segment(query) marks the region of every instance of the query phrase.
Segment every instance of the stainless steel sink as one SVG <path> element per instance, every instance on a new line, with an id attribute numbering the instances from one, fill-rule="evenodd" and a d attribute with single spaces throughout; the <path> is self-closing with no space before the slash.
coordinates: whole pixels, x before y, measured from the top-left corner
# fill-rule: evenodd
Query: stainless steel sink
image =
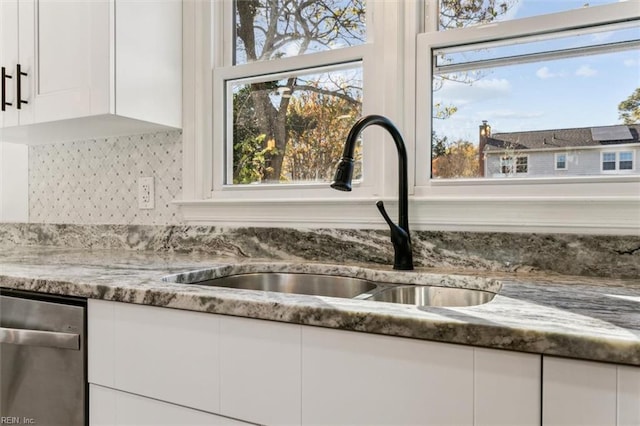
<path id="1" fill-rule="evenodd" d="M 490 302 L 496 294 L 486 291 L 447 287 L 438 287 L 413 285 L 411 286 L 399 286 L 385 289 L 372 295 L 364 300 L 373 301 L 406 304 L 421 306 L 458 307 L 462 307 L 478 305 Z"/>
<path id="2" fill-rule="evenodd" d="M 422 285 L 396 284 L 370 281 L 366 279 L 298 272 L 265 272 L 243 273 L 216 278 L 212 278 L 208 270 L 201 270 L 165 277 L 164 280 L 178 283 L 229 288 L 243 290 L 263 291 L 354 299 L 375 302 L 383 302 L 423 306 L 458 307 L 472 306 L 490 302 L 496 294 L 491 291 L 476 290 L 467 288 L 443 286 L 442 277 L 426 275 Z M 473 284 L 474 277 L 461 277 L 460 285 Z"/>
<path id="3" fill-rule="evenodd" d="M 364 293 L 369 292 L 378 288 L 377 284 L 361 279 L 327 275 L 306 274 L 298 273 L 250 273 L 224 277 L 191 283 L 193 284 L 249 290 L 256 290 L 309 295 L 348 298 L 353 298 Z"/>

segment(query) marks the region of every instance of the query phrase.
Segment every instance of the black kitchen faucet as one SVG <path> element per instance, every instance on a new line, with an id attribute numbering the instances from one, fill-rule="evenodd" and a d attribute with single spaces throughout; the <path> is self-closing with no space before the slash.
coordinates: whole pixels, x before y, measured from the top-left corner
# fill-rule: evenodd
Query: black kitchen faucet
<path id="1" fill-rule="evenodd" d="M 391 238 L 395 253 L 394 262 L 394 269 L 401 270 L 413 270 L 413 263 L 411 243 L 408 222 L 408 196 L 407 173 L 407 156 L 404 141 L 399 131 L 393 123 L 384 116 L 376 115 L 370 115 L 362 118 L 355 123 L 347 136 L 342 157 L 337 167 L 334 180 L 331 184 L 332 188 L 343 191 L 351 191 L 351 186 L 354 163 L 354 152 L 357 139 L 360 133 L 367 127 L 374 124 L 385 128 L 392 136 L 398 152 L 399 190 L 399 224 L 395 224 L 388 215 L 381 200 L 375 204 L 390 228 Z"/>

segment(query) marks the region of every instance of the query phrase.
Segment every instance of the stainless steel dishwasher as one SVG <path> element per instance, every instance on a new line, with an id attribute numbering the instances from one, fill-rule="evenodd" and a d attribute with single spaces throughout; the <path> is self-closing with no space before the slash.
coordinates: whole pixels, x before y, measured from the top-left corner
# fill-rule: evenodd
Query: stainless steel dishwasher
<path id="1" fill-rule="evenodd" d="M 83 426 L 88 424 L 88 388 L 86 374 L 86 300 L 82 299 L 40 295 L 33 293 L 1 289 L 0 294 L 0 415 L 5 423 L 59 426 Z"/>

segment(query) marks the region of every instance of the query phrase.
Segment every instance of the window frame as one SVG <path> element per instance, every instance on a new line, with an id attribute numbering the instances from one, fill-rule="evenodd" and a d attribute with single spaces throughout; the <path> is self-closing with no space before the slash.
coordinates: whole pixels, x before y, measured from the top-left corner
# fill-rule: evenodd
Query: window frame
<path id="1" fill-rule="evenodd" d="M 252 199 L 259 203 L 266 198 L 299 199 L 302 190 L 308 198 L 337 198 L 336 191 L 329 188 L 328 183 L 300 183 L 292 184 L 282 183 L 251 185 L 236 185 L 227 183 L 228 139 L 230 132 L 227 128 L 227 115 L 215 112 L 226 111 L 227 81 L 245 79 L 279 77 L 288 73 L 298 73 L 339 64 L 362 62 L 363 74 L 363 114 L 367 114 L 371 106 L 381 102 L 374 89 L 377 76 L 374 67 L 368 64 L 375 62 L 374 38 L 375 32 L 367 31 L 367 42 L 363 44 L 339 49 L 277 59 L 233 65 L 233 25 L 235 25 L 235 14 L 232 0 L 214 1 L 213 15 L 219 15 L 218 28 L 223 28 L 217 35 L 224 40 L 218 48 L 219 55 L 212 68 L 213 125 L 212 136 L 213 148 L 211 157 L 213 164 L 211 189 L 206 198 L 222 200 L 236 200 L 243 201 Z M 370 172 L 380 166 L 380 159 L 373 155 L 367 155 L 366 144 L 363 150 L 363 178 L 361 182 L 354 182 L 354 194 L 359 197 L 371 196 L 377 183 L 376 175 Z M 367 26 L 368 28 L 376 11 L 367 9 Z M 367 8 L 372 2 L 368 0 Z"/>
<path id="2" fill-rule="evenodd" d="M 376 100 L 363 107 L 363 115 L 375 113 L 385 115 L 397 124 L 404 137 L 409 156 L 410 230 L 530 232 L 568 232 L 575 233 L 640 235 L 640 227 L 637 220 L 640 204 L 638 193 L 640 176 L 610 175 L 557 178 L 514 178 L 483 181 L 470 179 L 448 180 L 423 179 L 415 159 L 430 158 L 430 144 L 416 142 L 430 139 L 430 129 L 422 124 L 420 112 L 431 103 L 430 93 L 423 90 L 431 83 L 419 72 L 430 67 L 430 55 L 423 54 L 425 46 L 437 46 L 441 36 L 424 30 L 437 21 L 437 0 L 408 0 L 401 2 L 373 2 L 372 19 L 376 21 L 373 36 L 375 47 L 369 45 L 377 73 L 374 82 Z M 183 0 L 184 101 L 183 106 L 183 198 L 175 202 L 180 205 L 186 223 L 231 226 L 277 226 L 311 228 L 388 228 L 373 205 L 378 198 L 385 201 L 393 218 L 397 196 L 397 156 L 391 138 L 383 131 L 373 127 L 364 131 L 365 144 L 376 147 L 373 161 L 376 172 L 370 177 L 368 190 L 346 194 L 326 189 L 320 191 L 296 185 L 293 191 L 279 188 L 263 188 L 258 192 L 249 190 L 214 190 L 215 167 L 209 159 L 221 157 L 214 134 L 220 131 L 219 125 L 221 106 L 212 94 L 215 82 L 213 69 L 224 64 L 224 41 L 211 30 L 225 24 L 221 1 Z M 475 27 L 466 33 L 448 29 L 448 37 L 461 43 L 488 40 L 510 27 L 515 32 L 523 22 L 541 24 L 540 31 L 549 28 L 565 28 L 572 22 L 582 25 L 602 21 L 603 5 L 545 16 Z M 607 13 L 619 16 L 637 13 L 629 3 L 606 4 Z M 429 93 L 428 100 L 417 94 Z M 373 95 L 365 90 L 364 97 Z"/>
<path id="3" fill-rule="evenodd" d="M 619 170 L 626 172 L 631 172 L 635 171 L 635 152 L 634 150 L 631 150 L 627 151 L 620 151 L 618 154 L 618 166 Z M 622 169 L 621 167 L 621 163 L 623 162 L 622 158 L 622 154 L 627 154 L 627 153 L 631 155 L 631 159 L 629 160 L 624 160 L 625 162 L 630 160 L 631 164 L 631 168 L 627 169 Z"/>
<path id="4" fill-rule="evenodd" d="M 529 171 L 528 169 L 529 165 L 529 154 L 504 154 L 500 156 L 500 173 L 494 174 L 494 176 L 501 177 L 515 177 L 519 176 L 528 175 Z M 525 171 L 518 171 L 518 167 L 522 167 L 522 164 L 518 164 L 519 160 L 524 160 Z M 510 167 L 514 172 L 505 172 L 505 167 Z"/>
<path id="5" fill-rule="evenodd" d="M 554 170 L 559 171 L 567 171 L 568 169 L 568 155 L 565 151 L 560 153 L 555 153 L 554 156 Z M 564 167 L 560 167 L 558 166 L 559 162 L 559 157 L 562 157 L 560 156 L 564 157 Z"/>
<path id="6" fill-rule="evenodd" d="M 606 149 L 601 151 L 600 155 L 600 159 L 601 173 L 606 174 L 623 174 L 634 173 L 636 169 L 636 149 L 629 149 L 619 148 L 615 150 Z M 621 169 L 620 164 L 622 160 L 620 159 L 622 153 L 627 153 L 631 154 L 632 169 Z M 614 163 L 614 169 L 609 169 L 605 170 L 604 165 L 604 156 L 611 153 L 614 157 L 613 165 Z M 608 161 L 609 163 L 612 161 Z"/>

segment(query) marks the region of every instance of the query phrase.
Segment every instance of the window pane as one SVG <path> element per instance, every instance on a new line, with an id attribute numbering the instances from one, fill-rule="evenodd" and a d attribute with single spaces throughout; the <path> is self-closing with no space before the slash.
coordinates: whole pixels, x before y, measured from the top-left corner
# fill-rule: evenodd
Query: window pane
<path id="1" fill-rule="evenodd" d="M 620 152 L 619 157 L 620 155 L 620 160 L 619 169 L 622 170 L 632 170 L 633 168 L 633 153 L 631 152 Z"/>
<path id="2" fill-rule="evenodd" d="M 603 153 L 602 156 L 602 170 L 607 171 L 616 170 L 616 153 Z"/>
<path id="3" fill-rule="evenodd" d="M 228 82 L 229 110 L 233 111 L 232 123 L 228 124 L 229 136 L 228 145 L 227 184 L 292 183 L 329 182 L 332 178 L 349 130 L 361 114 L 362 94 L 362 69 L 359 63 L 308 74 L 290 75 L 285 78 L 264 81 L 259 79 L 232 81 Z M 362 171 L 361 162 L 361 149 L 358 147 L 354 179 L 360 179 Z"/>
<path id="4" fill-rule="evenodd" d="M 587 30 L 581 30 L 562 37 L 555 35 L 539 35 L 498 42 L 482 43 L 474 45 L 440 49 L 435 52 L 435 59 L 436 67 L 451 67 L 458 65 L 484 61 L 508 60 L 513 57 L 521 61 L 528 55 L 538 55 L 545 53 L 563 51 L 574 51 L 584 47 L 605 46 L 609 49 L 617 48 L 624 43 L 630 44 L 640 38 L 640 23 L 632 21 L 628 23 L 597 27 Z"/>
<path id="5" fill-rule="evenodd" d="M 566 156 L 565 154 L 561 154 L 556 156 L 556 168 L 559 169 L 565 169 L 566 167 Z"/>
<path id="6" fill-rule="evenodd" d="M 365 28 L 365 0 L 328 0 L 318 1 L 296 0 L 235 0 L 234 5 L 236 18 L 234 64 L 241 64 L 249 62 L 269 60 L 340 48 L 364 43 L 366 39 Z"/>
<path id="7" fill-rule="evenodd" d="M 632 48 L 624 50 L 565 57 L 519 63 L 517 60 L 491 67 L 471 67 L 454 72 L 434 71 L 432 83 L 432 117 L 423 117 L 432 120 L 432 178 L 491 178 L 505 175 L 500 157 L 529 154 L 526 178 L 557 176 L 578 176 L 599 175 L 602 169 L 601 150 L 608 146 L 628 144 L 635 149 L 640 146 L 640 118 L 637 108 L 640 91 L 638 76 L 640 69 L 640 50 Z M 567 152 L 575 166 L 565 171 L 555 170 L 554 155 L 561 149 Z"/>
<path id="8" fill-rule="evenodd" d="M 467 27 L 495 21 L 503 21 L 528 17 L 536 16 L 611 3 L 615 3 L 619 0 L 591 0 L 587 3 L 583 0 L 469 0 L 465 1 L 455 0 L 439 0 L 439 30 Z"/>
<path id="9" fill-rule="evenodd" d="M 528 158 L 526 157 L 519 157 L 517 158 L 516 169 L 516 173 L 527 173 L 528 171 Z"/>

